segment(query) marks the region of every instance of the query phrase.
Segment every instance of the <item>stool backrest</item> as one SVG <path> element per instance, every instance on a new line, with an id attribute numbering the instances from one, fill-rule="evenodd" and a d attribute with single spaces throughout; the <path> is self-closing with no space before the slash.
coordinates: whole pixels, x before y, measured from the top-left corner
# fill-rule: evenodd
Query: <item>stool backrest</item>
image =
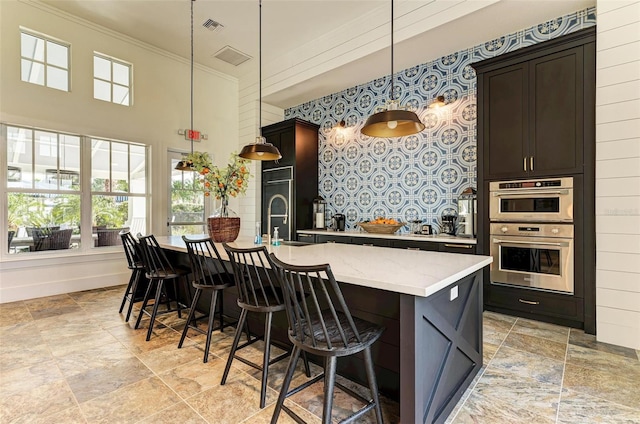
<path id="1" fill-rule="evenodd" d="M 329 264 L 306 266 L 298 266 L 285 263 L 281 261 L 272 253 L 269 258 L 276 268 L 279 281 L 284 290 L 286 310 L 289 323 L 290 334 L 299 342 L 315 348 L 325 346 L 329 349 L 340 348 L 348 348 L 353 344 L 360 343 L 362 338 L 358 331 L 336 280 L 332 272 Z"/>
<path id="2" fill-rule="evenodd" d="M 127 230 L 124 230 L 119 233 L 128 263 L 128 269 L 134 269 L 142 267 L 142 253 L 140 250 L 140 246 L 138 242 L 131 232 Z"/>
<path id="3" fill-rule="evenodd" d="M 263 246 L 251 248 L 234 248 L 223 242 L 223 246 L 227 253 L 232 265 L 235 282 L 237 289 L 239 302 L 256 307 L 283 305 L 283 301 L 281 293 L 276 287 L 277 278 L 274 274 L 268 255 L 267 249 Z"/>
<path id="4" fill-rule="evenodd" d="M 183 235 L 182 238 L 186 245 L 193 275 L 195 284 L 214 286 L 230 285 L 232 281 L 224 266 L 220 255 L 211 238 L 192 240 Z"/>
<path id="5" fill-rule="evenodd" d="M 142 262 L 148 276 L 154 277 L 161 277 L 168 274 L 176 274 L 176 270 L 172 264 L 168 259 L 163 249 L 159 245 L 153 234 L 146 236 L 138 234 L 138 238 L 140 245 L 140 249 L 142 253 Z"/>

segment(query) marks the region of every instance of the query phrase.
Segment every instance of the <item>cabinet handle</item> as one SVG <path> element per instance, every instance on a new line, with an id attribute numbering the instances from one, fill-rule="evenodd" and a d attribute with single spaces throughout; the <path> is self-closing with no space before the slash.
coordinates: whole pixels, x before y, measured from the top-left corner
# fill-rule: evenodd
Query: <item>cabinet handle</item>
<path id="1" fill-rule="evenodd" d="M 472 245 L 456 244 L 444 244 L 445 247 L 458 248 L 470 249 L 474 247 Z"/>
<path id="2" fill-rule="evenodd" d="M 361 245 L 364 246 L 372 247 L 375 245 L 371 244 L 368 244 L 366 243 Z"/>
<path id="3" fill-rule="evenodd" d="M 405 249 L 415 251 L 420 251 L 421 249 L 417 247 L 408 247 Z"/>
<path id="4" fill-rule="evenodd" d="M 530 170 L 533 171 L 534 171 L 534 158 L 532 155 L 530 158 Z"/>
<path id="5" fill-rule="evenodd" d="M 331 240 L 327 240 L 326 243 L 335 243 L 335 241 Z"/>
<path id="6" fill-rule="evenodd" d="M 538 305 L 541 303 L 538 301 L 530 301 L 521 299 L 517 299 L 522 303 L 532 305 Z"/>
<path id="7" fill-rule="evenodd" d="M 523 169 L 526 173 L 527 169 L 527 159 L 525 156 L 523 159 Z"/>

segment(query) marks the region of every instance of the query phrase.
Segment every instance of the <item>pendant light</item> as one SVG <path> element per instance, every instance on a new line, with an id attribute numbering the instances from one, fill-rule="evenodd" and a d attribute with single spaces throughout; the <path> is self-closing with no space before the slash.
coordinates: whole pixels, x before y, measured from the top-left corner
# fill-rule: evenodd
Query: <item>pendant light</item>
<path id="1" fill-rule="evenodd" d="M 391 0 L 391 84 L 390 99 L 387 103 L 387 110 L 373 114 L 367 120 L 361 131 L 362 134 L 374 137 L 397 137 L 409 135 L 417 133 L 423 130 L 425 126 L 414 112 L 399 108 L 399 102 L 394 99 L 394 70 L 393 66 L 394 54 L 394 44 L 393 40 L 394 30 L 394 0 Z"/>
<path id="2" fill-rule="evenodd" d="M 259 0 L 259 106 L 258 129 L 258 135 L 256 138 L 255 143 L 244 146 L 239 155 L 241 157 L 245 159 L 265 161 L 278 160 L 282 157 L 278 149 L 272 143 L 267 143 L 266 138 L 262 136 L 261 120 L 262 102 L 262 53 L 261 49 L 262 43 L 262 0 Z"/>
<path id="3" fill-rule="evenodd" d="M 193 36 L 194 29 L 193 20 L 194 22 L 193 14 L 195 0 L 190 0 L 191 8 L 191 45 L 190 68 L 190 122 L 189 135 L 191 146 L 191 153 L 192 155 L 194 146 L 193 137 L 191 133 L 194 127 L 193 122 L 193 106 L 194 102 L 193 98 L 194 86 L 194 34 Z M 192 171 L 193 163 L 189 160 L 185 160 L 183 159 L 178 162 L 174 170 L 185 171 Z"/>

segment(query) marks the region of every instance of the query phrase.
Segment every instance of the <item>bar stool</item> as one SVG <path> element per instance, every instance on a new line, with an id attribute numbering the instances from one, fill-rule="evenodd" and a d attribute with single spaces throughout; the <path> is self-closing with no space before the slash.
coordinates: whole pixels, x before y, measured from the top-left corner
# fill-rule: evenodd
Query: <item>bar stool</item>
<path id="1" fill-rule="evenodd" d="M 282 262 L 273 253 L 269 256 L 277 271 L 277 275 L 284 291 L 286 308 L 289 325 L 289 338 L 294 347 L 272 418 L 271 423 L 275 424 L 282 409 L 298 422 L 305 422 L 284 404 L 284 400 L 289 396 L 311 385 L 314 381 L 307 382 L 288 393 L 295 368 L 295 363 L 301 352 L 305 352 L 324 357 L 324 396 L 322 422 L 326 424 L 331 423 L 334 386 L 340 387 L 343 391 L 365 403 L 363 408 L 340 422 L 354 422 L 373 408 L 378 424 L 383 422 L 370 348 L 373 343 L 380 338 L 384 328 L 351 315 L 340 289 L 333 275 L 329 264 L 306 266 L 297 266 Z M 337 358 L 352 355 L 363 351 L 367 378 L 372 399 L 366 399 L 355 392 L 336 381 L 336 368 Z M 305 303 L 300 300 L 300 292 L 307 293 L 310 301 Z"/>
<path id="2" fill-rule="evenodd" d="M 144 274 L 144 267 L 142 263 L 139 243 L 131 233 L 127 230 L 124 230 L 119 233 L 125 253 L 126 258 L 128 263 L 128 267 L 132 272 L 120 306 L 119 313 L 123 311 L 126 301 L 129 301 L 129 305 L 125 320 L 125 322 L 128 322 L 135 302 L 135 296 L 141 276 Z"/>
<path id="3" fill-rule="evenodd" d="M 160 314 L 164 314 L 177 311 L 179 319 L 181 316 L 181 311 L 187 308 L 186 304 L 181 303 L 179 299 L 177 281 L 182 278 L 185 295 L 189 297 L 190 293 L 187 285 L 186 276 L 190 271 L 185 269 L 174 266 L 167 258 L 164 252 L 153 235 L 145 236 L 138 234 L 138 239 L 140 244 L 142 255 L 142 261 L 145 271 L 145 276 L 149 280 L 149 284 L 145 293 L 142 306 L 136 322 L 135 329 L 139 328 L 142 316 L 146 314 L 150 316 L 150 321 L 146 341 L 149 341 L 151 336 L 156 317 Z M 175 296 L 176 308 L 171 310 L 171 300 L 165 286 L 165 282 L 172 282 Z M 152 312 L 146 310 L 152 289 L 155 284 L 156 289 Z M 163 311 L 157 311 L 163 296 L 163 294 L 166 299 L 167 310 Z"/>
<path id="4" fill-rule="evenodd" d="M 219 329 L 222 333 L 225 327 L 232 325 L 232 322 L 224 323 L 223 302 L 224 289 L 233 286 L 233 276 L 225 269 L 220 255 L 211 238 L 199 239 L 195 240 L 182 236 L 183 241 L 185 242 L 190 260 L 193 278 L 192 285 L 195 290 L 189 313 L 178 347 L 181 348 L 189 328 L 206 335 L 204 358 L 203 362 L 207 364 L 212 332 Z M 196 309 L 199 298 L 204 290 L 211 291 L 210 307 L 209 314 L 201 316 L 196 318 Z M 208 326 L 206 332 L 197 326 L 197 319 L 208 318 Z M 214 322 L 218 300 L 219 300 L 219 317 L 220 325 L 214 329 Z"/>
<path id="5" fill-rule="evenodd" d="M 262 381 L 260 399 L 260 408 L 265 408 L 268 371 L 269 366 L 285 358 L 290 355 L 291 349 L 271 360 L 270 361 L 271 327 L 273 313 L 286 310 L 282 290 L 275 284 L 276 278 L 271 270 L 272 266 L 269 259 L 267 249 L 263 246 L 251 248 L 232 248 L 228 244 L 223 243 L 232 265 L 238 296 L 237 304 L 241 308 L 241 312 L 235 336 L 220 385 L 225 385 L 234 358 L 254 368 L 262 371 Z M 246 342 L 239 346 L 241 334 L 240 330 L 245 324 L 249 312 L 265 314 L 264 336 L 251 338 Z M 264 341 L 263 365 L 256 364 L 236 355 L 236 351 L 250 345 L 261 339 Z M 305 371 L 308 378 L 311 374 L 305 355 L 304 359 Z"/>

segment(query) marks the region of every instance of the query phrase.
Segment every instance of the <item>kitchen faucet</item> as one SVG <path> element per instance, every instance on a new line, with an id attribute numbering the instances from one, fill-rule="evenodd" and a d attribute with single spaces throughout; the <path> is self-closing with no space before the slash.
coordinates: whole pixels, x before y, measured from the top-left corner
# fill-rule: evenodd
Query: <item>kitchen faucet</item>
<path id="1" fill-rule="evenodd" d="M 274 217 L 279 218 L 279 217 L 283 218 L 283 224 L 287 224 L 288 212 L 288 202 L 286 197 L 281 194 L 275 194 L 269 199 L 268 206 L 268 212 L 267 210 L 268 218 L 268 245 L 271 245 L 271 218 Z M 285 213 L 278 215 L 272 215 L 271 210 L 273 201 L 279 197 L 284 203 L 285 207 Z"/>

